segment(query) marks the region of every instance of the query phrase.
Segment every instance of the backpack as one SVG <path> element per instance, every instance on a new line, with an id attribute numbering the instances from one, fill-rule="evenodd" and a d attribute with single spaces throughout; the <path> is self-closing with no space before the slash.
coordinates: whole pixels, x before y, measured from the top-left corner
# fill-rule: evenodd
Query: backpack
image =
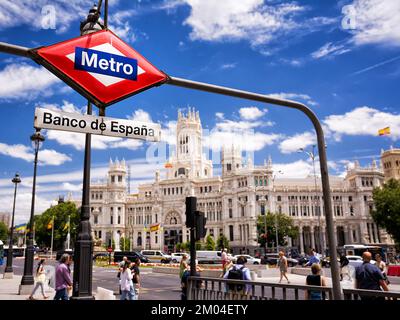
<path id="1" fill-rule="evenodd" d="M 228 279 L 235 280 L 243 280 L 244 275 L 243 271 L 244 267 L 243 265 L 242 267 L 238 269 L 239 268 L 234 267 L 229 270 L 228 275 Z M 244 286 L 240 284 L 228 284 L 228 286 L 229 290 L 238 291 L 244 290 L 243 289 Z"/>

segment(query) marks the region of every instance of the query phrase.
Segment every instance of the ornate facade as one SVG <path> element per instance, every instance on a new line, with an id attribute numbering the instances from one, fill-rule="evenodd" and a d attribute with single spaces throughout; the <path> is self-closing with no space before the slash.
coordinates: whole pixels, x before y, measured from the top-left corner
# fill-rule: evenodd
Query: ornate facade
<path id="1" fill-rule="evenodd" d="M 222 176 L 214 176 L 212 162 L 202 154 L 202 129 L 199 113 L 189 109 L 188 115 L 178 114 L 176 141 L 176 154 L 165 164 L 165 178 L 161 178 L 159 171 L 155 172 L 154 182 L 146 184 L 138 185 L 138 194 L 127 194 L 125 161 L 110 161 L 107 183 L 91 185 L 91 222 L 94 236 L 109 245 L 113 239 L 119 250 L 119 236 L 130 237 L 132 250 L 151 249 L 173 250 L 176 243 L 189 241 L 189 232 L 185 226 L 185 198 L 194 193 L 198 200 L 198 210 L 205 212 L 207 219 L 207 232 L 216 239 L 222 233 L 227 237 L 234 252 L 245 250 L 251 253 L 258 248 L 256 222 L 258 216 L 267 212 L 281 212 L 292 217 L 300 230 L 298 239 L 288 239 L 288 245 L 297 247 L 301 253 L 310 248 L 319 248 L 320 240 L 326 246 L 326 232 L 318 232 L 325 229 L 325 218 L 318 213 L 323 212 L 321 181 L 317 181 L 317 190 L 313 176 L 302 179 L 275 179 L 271 159 L 264 161 L 264 165 L 256 166 L 249 160 L 244 166 L 241 151 L 233 147 L 222 151 L 221 160 Z M 357 162 L 354 168 L 348 170 L 344 178 L 330 176 L 335 228 L 339 246 L 354 243 L 393 243 L 384 230 L 379 229 L 370 216 L 372 208 L 372 188 L 383 184 L 384 176 L 382 171 L 374 161 L 370 167 L 362 169 Z M 159 224 L 163 227 L 155 231 L 149 231 L 148 226 Z"/>

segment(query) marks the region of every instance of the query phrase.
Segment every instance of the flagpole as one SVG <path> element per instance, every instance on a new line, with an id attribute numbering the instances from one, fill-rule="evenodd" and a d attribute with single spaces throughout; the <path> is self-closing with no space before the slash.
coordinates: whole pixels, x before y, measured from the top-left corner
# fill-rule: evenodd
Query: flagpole
<path id="1" fill-rule="evenodd" d="M 68 217 L 68 227 L 67 242 L 67 249 L 69 252 L 70 248 L 70 214 Z"/>
<path id="2" fill-rule="evenodd" d="M 52 229 L 51 244 L 51 259 L 53 256 L 53 246 L 54 230 L 54 217 L 53 215 L 52 224 Z"/>

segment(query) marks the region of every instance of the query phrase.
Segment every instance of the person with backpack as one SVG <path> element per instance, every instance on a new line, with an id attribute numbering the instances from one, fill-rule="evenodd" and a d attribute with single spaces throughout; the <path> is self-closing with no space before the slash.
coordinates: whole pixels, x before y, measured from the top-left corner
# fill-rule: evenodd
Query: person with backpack
<path id="1" fill-rule="evenodd" d="M 34 297 L 34 296 L 36 292 L 39 288 L 40 287 L 44 299 L 50 298 L 45 294 L 44 286 L 46 281 L 46 273 L 44 268 L 45 260 L 46 259 L 41 259 L 38 265 L 36 272 L 36 283 L 34 288 L 31 294 L 28 298 L 30 300 L 35 300 Z"/>
<path id="2" fill-rule="evenodd" d="M 224 275 L 224 279 L 239 280 L 243 280 L 252 281 L 249 269 L 245 267 L 247 260 L 244 256 L 240 256 L 237 260 L 235 265 L 230 268 Z M 250 286 L 248 285 L 236 284 L 230 284 L 228 281 L 228 287 L 229 291 L 238 292 L 243 292 L 241 293 L 246 294 L 250 291 Z"/>

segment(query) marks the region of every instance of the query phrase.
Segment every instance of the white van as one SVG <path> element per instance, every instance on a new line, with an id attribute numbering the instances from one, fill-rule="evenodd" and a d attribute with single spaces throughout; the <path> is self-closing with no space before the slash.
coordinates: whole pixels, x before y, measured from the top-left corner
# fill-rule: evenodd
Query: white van
<path id="1" fill-rule="evenodd" d="M 198 261 L 199 264 L 203 263 L 204 264 L 209 263 L 213 264 L 218 263 L 222 263 L 221 256 L 221 251 L 197 251 L 196 253 L 196 257 Z"/>
<path id="2" fill-rule="evenodd" d="M 171 259 L 171 256 L 166 254 L 161 251 L 157 250 L 142 250 L 140 253 L 144 256 L 148 258 L 150 262 L 157 263 L 170 263 Z"/>

